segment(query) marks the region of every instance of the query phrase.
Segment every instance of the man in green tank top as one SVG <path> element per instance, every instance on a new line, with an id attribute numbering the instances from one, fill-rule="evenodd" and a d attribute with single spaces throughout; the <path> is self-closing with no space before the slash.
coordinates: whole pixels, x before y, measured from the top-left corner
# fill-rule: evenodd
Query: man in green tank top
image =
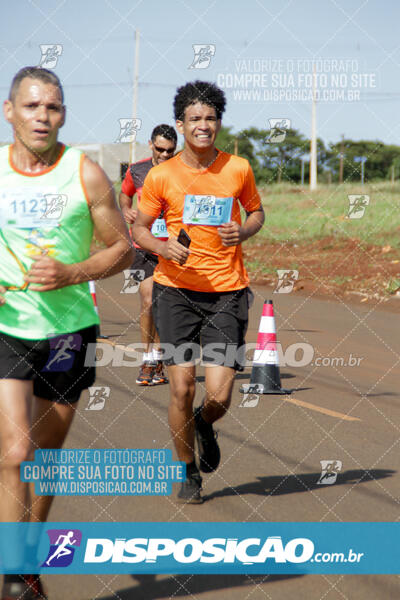
<path id="1" fill-rule="evenodd" d="M 0 148 L 0 450 L 0 520 L 4 522 L 46 521 L 52 500 L 51 496 L 36 496 L 20 478 L 20 466 L 23 461 L 32 460 L 34 449 L 61 448 L 71 424 L 81 391 L 94 383 L 94 368 L 84 366 L 87 345 L 95 340 L 98 320 L 88 288 L 88 281 L 107 277 L 131 266 L 134 254 L 123 218 L 116 204 L 112 185 L 101 168 L 80 152 L 59 142 L 58 133 L 65 121 L 65 109 L 60 81 L 52 71 L 35 67 L 26 67 L 18 72 L 12 82 L 9 97 L 4 104 L 4 116 L 13 128 L 14 144 Z M 2 598 L 45 598 L 39 576 L 7 575 L 3 587 Z M 90 246 L 94 226 L 106 248 L 90 257 Z"/>

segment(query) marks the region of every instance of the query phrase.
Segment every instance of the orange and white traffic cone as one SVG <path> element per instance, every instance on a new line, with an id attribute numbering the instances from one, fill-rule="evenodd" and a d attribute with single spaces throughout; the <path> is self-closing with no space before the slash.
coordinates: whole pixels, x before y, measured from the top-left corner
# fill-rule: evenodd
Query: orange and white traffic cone
<path id="1" fill-rule="evenodd" d="M 99 311 L 98 307 L 97 300 L 95 285 L 95 281 L 91 280 L 89 282 L 89 288 L 90 292 L 93 302 L 95 311 L 99 318 Z M 100 334 L 100 325 L 98 325 L 97 328 L 97 337 L 100 338 L 106 339 L 108 337 Z"/>
<path id="2" fill-rule="evenodd" d="M 290 394 L 292 391 L 282 389 L 281 385 L 275 323 L 272 299 L 264 302 L 263 310 L 260 322 L 256 348 L 254 353 L 250 384 L 246 384 L 241 387 L 240 392 L 245 393 L 276 394 Z"/>

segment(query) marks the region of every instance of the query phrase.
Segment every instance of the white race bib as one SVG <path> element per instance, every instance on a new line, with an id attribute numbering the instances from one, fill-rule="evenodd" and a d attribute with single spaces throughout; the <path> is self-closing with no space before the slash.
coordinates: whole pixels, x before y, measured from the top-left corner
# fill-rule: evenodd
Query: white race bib
<path id="1" fill-rule="evenodd" d="M 211 195 L 185 195 L 184 209 L 183 214 L 183 223 L 196 225 L 219 226 L 230 221 L 231 217 L 233 201 L 233 197 L 221 198 Z"/>
<path id="2" fill-rule="evenodd" d="M 67 196 L 64 194 L 56 194 L 54 188 L 48 188 L 40 190 L 36 188 L 17 188 L 3 191 L 0 191 L 0 227 L 5 228 L 9 227 L 14 228 L 34 229 L 46 227 L 58 227 L 63 210 L 67 202 Z"/>
<path id="3" fill-rule="evenodd" d="M 156 237 L 161 238 L 167 238 L 169 237 L 165 220 L 160 218 L 154 221 L 152 226 L 151 229 L 151 233 Z"/>

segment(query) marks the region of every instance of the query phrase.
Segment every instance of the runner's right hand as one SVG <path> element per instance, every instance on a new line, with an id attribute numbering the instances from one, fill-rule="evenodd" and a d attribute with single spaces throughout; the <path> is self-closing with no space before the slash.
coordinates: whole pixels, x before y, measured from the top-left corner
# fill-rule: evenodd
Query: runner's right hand
<path id="1" fill-rule="evenodd" d="M 163 257 L 168 260 L 173 260 L 177 262 L 181 265 L 185 263 L 190 254 L 190 251 L 177 241 L 177 238 L 170 238 L 164 244 L 163 250 L 161 253 Z"/>
<path id="2" fill-rule="evenodd" d="M 0 305 L 4 304 L 6 301 L 6 299 L 1 295 L 6 293 L 6 288 L 3 286 L 0 286 Z"/>
<path id="3" fill-rule="evenodd" d="M 128 208 L 122 208 L 122 213 L 126 222 L 129 224 L 133 224 L 135 222 L 137 215 L 137 211 L 136 209 Z"/>

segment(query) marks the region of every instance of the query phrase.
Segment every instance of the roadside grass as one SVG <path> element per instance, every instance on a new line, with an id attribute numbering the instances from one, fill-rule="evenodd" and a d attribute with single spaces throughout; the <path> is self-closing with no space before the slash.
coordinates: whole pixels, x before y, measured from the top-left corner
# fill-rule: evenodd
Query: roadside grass
<path id="1" fill-rule="evenodd" d="M 307 241 L 320 239 L 331 236 L 347 239 L 357 239 L 368 244 L 383 246 L 389 245 L 393 248 L 400 249 L 400 182 L 393 185 L 389 182 L 380 182 L 363 185 L 348 184 L 336 185 L 319 185 L 318 190 L 312 193 L 305 187 L 282 184 L 259 188 L 266 213 L 266 221 L 262 230 L 249 243 L 257 243 L 261 238 L 266 238 L 271 242 L 286 242 L 300 244 Z M 366 207 L 362 218 L 348 218 L 350 194 L 369 195 L 369 203 Z"/>
<path id="2" fill-rule="evenodd" d="M 400 249 L 400 182 L 393 185 L 389 182 L 377 182 L 364 185 L 356 184 L 329 185 L 319 184 L 317 192 L 310 192 L 308 188 L 286 183 L 278 184 L 259 188 L 266 215 L 266 221 L 262 230 L 247 242 L 250 246 L 258 242 L 263 238 L 271 242 L 286 242 L 299 244 L 332 236 L 338 239 L 357 239 L 368 244 L 383 246 L 389 245 L 394 249 Z M 369 201 L 362 218 L 348 218 L 350 194 L 369 195 Z M 121 183 L 113 184 L 118 199 Z"/>
<path id="3" fill-rule="evenodd" d="M 266 214 L 266 222 L 261 231 L 245 243 L 245 264 L 252 279 L 270 283 L 276 280 L 278 262 L 281 268 L 297 270 L 303 275 L 312 272 L 330 288 L 338 290 L 353 290 L 390 297 L 400 293 L 400 181 L 393 185 L 389 182 L 371 182 L 362 187 L 358 184 L 329 185 L 319 184 L 316 192 L 310 192 L 308 188 L 286 183 L 258 187 Z M 360 218 L 349 218 L 349 195 L 369 196 L 369 202 Z M 339 272 L 330 266 L 335 262 L 342 265 Z M 121 184 L 115 184 L 116 198 L 119 194 Z"/>
<path id="4" fill-rule="evenodd" d="M 268 275 L 275 275 L 277 270 L 273 267 L 264 263 L 264 262 L 257 260 L 246 260 L 246 266 L 251 272 L 257 276 Z"/>

